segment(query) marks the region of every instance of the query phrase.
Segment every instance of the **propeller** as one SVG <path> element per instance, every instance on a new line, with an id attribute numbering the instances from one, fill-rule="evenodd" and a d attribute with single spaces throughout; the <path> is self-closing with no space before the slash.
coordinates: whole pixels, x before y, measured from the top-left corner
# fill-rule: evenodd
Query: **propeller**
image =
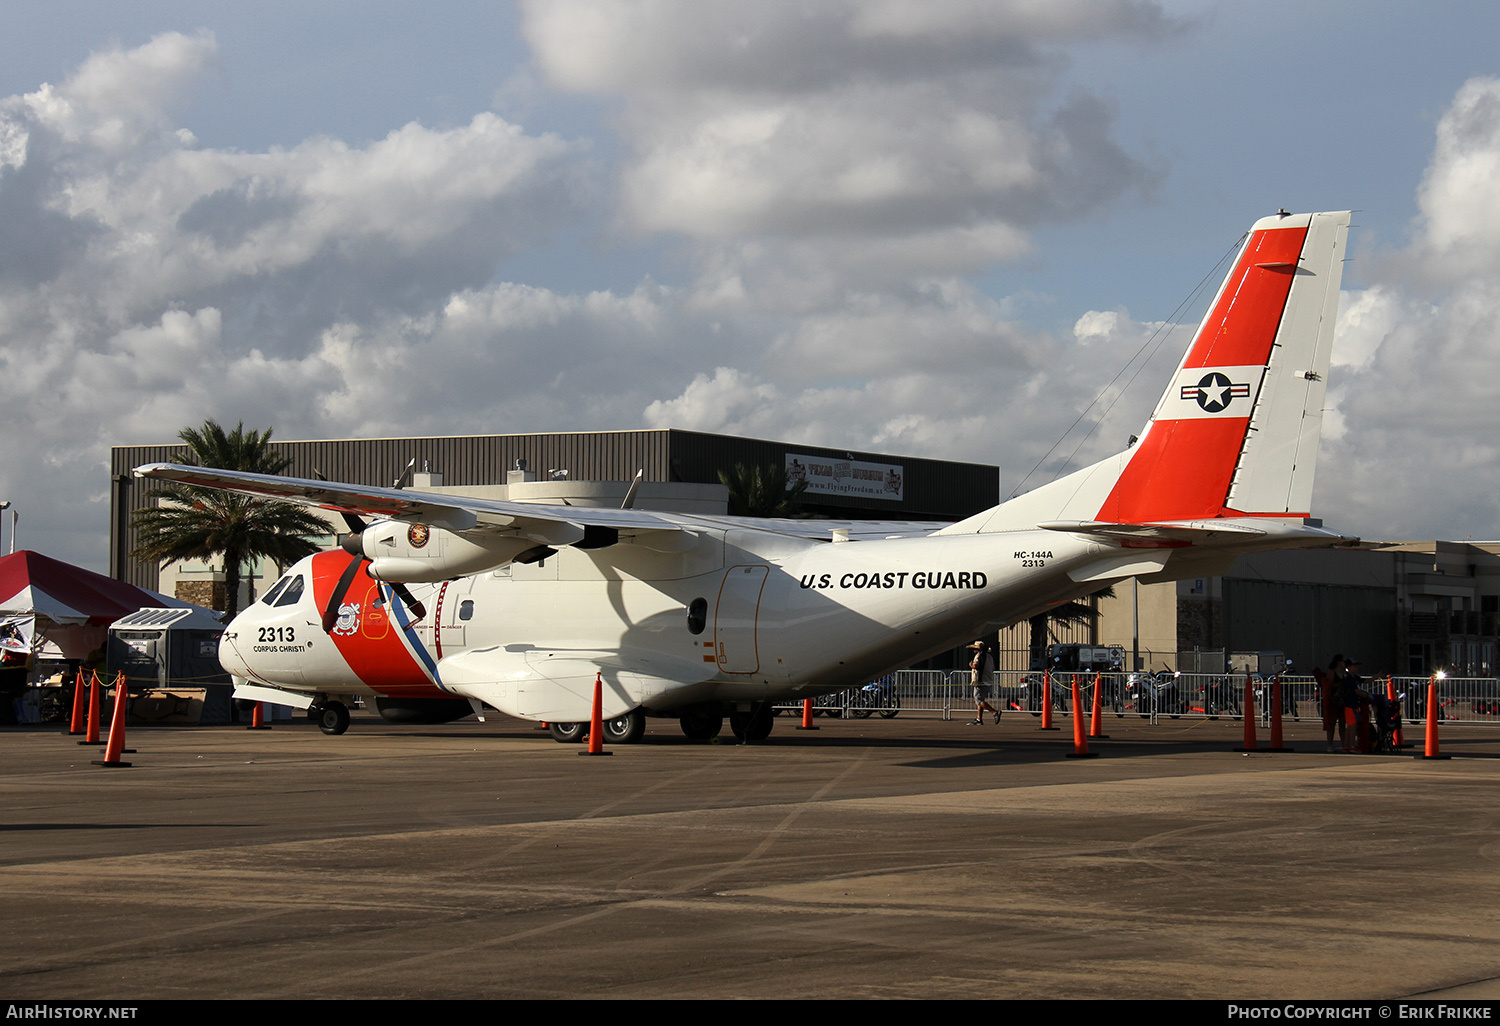
<path id="1" fill-rule="evenodd" d="M 341 543 L 341 547 L 353 556 L 337 582 L 323 613 L 322 624 L 325 633 L 331 633 L 339 617 L 339 608 L 361 565 L 370 562 L 362 551 L 361 534 L 365 526 L 362 520 L 354 514 L 343 513 L 352 531 Z M 413 615 L 417 621 L 426 617 L 426 607 L 412 594 L 405 584 L 398 582 L 385 582 Z"/>
<path id="2" fill-rule="evenodd" d="M 362 533 L 368 525 L 359 515 L 346 511 L 340 511 L 350 532 L 341 543 L 341 547 L 354 557 L 345 569 L 336 585 L 323 614 L 322 625 L 325 632 L 331 634 L 339 616 L 339 608 L 362 563 L 368 562 L 363 552 Z M 405 584 L 390 583 L 391 589 L 414 615 L 416 620 L 424 619 L 426 614 L 425 606 L 413 596 Z M 314 476 L 320 480 L 327 480 L 325 476 L 314 467 Z M 410 464 L 402 477 L 412 468 Z"/>

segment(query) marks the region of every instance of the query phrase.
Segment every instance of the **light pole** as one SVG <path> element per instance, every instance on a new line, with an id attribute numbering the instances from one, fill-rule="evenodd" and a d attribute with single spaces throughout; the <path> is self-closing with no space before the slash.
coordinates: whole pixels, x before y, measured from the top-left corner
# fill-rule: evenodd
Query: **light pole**
<path id="1" fill-rule="evenodd" d="M 8 550 L 9 554 L 14 554 L 15 548 L 15 529 L 18 518 L 18 511 L 11 510 L 12 518 L 12 525 L 10 545 Z M 0 500 L 0 515 L 13 506 L 9 500 Z M 0 517 L 0 529 L 3 529 L 3 517 Z"/>

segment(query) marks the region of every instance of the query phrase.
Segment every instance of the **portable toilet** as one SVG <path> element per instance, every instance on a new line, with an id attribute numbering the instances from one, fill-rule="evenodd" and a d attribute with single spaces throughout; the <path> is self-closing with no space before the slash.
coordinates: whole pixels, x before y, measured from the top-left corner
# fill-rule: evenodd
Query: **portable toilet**
<path id="1" fill-rule="evenodd" d="M 134 717 L 156 722 L 229 723 L 231 716 L 231 680 L 218 661 L 218 643 L 225 626 L 208 614 L 195 608 L 143 608 L 116 621 L 110 628 L 106 654 L 106 669 L 109 680 L 122 670 L 133 689 L 150 689 L 153 693 L 144 704 L 140 698 L 131 703 Z"/>

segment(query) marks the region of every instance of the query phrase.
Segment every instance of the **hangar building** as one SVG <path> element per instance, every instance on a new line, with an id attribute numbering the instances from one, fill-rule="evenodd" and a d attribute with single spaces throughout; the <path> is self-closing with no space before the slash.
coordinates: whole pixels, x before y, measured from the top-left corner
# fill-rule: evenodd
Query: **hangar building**
<path id="1" fill-rule="evenodd" d="M 736 467 L 781 467 L 809 482 L 801 504 L 806 514 L 836 519 L 955 521 L 999 503 L 999 467 L 770 441 L 675 429 L 623 431 L 271 442 L 272 449 L 292 459 L 287 475 L 390 487 L 414 459 L 413 487 L 486 497 L 618 506 L 638 470 L 645 472 L 637 507 L 723 515 L 729 495 L 718 474 Z M 183 448 L 177 444 L 112 447 L 111 576 L 223 609 L 222 573 L 201 565 L 175 565 L 164 572 L 130 558 L 137 541 L 130 525 L 132 512 L 154 501 L 146 497 L 157 483 L 132 477 L 131 468 L 147 463 L 171 461 Z M 259 568 L 250 568 L 241 605 L 255 597 L 261 583 Z M 344 530 L 334 523 L 329 534 Z M 271 580 L 279 571 L 267 568 Z"/>
<path id="2" fill-rule="evenodd" d="M 1442 667 L 1461 675 L 1492 676 L 1500 665 L 1500 542 L 1423 541 L 1337 551 L 1307 550 L 1243 556 L 1226 576 L 1150 585 L 1120 582 L 1113 598 L 1098 599 L 1096 623 L 1059 630 L 1056 641 L 1119 646 L 1146 667 L 1220 672 L 1233 652 L 1283 651 L 1298 670 L 1325 664 L 1334 650 L 1359 654 L 1367 674 L 1423 675 Z M 415 487 L 480 496 L 618 506 L 637 470 L 644 470 L 640 508 L 723 514 L 728 495 L 717 474 L 740 463 L 748 467 L 782 466 L 809 476 L 804 511 L 833 519 L 957 520 L 1000 502 L 998 467 L 669 429 L 654 430 L 273 442 L 273 448 L 291 458 L 290 475 L 387 486 L 415 459 Z M 222 609 L 222 573 L 204 564 L 177 564 L 164 570 L 131 560 L 130 513 L 146 504 L 153 483 L 129 475 L 134 465 L 171 460 L 181 445 L 115 446 L 112 451 L 111 570 L 115 578 Z M 1025 622 L 1001 633 L 1002 668 L 1026 669 L 1028 636 Z M 257 596 L 262 580 L 259 568 L 249 569 L 240 607 Z M 343 526 L 331 522 L 329 545 Z"/>

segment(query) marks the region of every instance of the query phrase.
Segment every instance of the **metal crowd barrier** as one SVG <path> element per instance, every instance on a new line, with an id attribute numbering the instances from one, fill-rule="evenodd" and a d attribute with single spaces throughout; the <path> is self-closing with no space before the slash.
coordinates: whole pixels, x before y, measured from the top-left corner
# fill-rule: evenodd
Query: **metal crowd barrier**
<path id="1" fill-rule="evenodd" d="M 1098 674 L 1102 714 L 1150 719 L 1240 719 L 1243 714 L 1245 674 L 1116 673 Z M 900 716 L 972 717 L 974 709 L 970 671 L 905 670 L 889 674 L 865 685 L 814 698 L 814 714 L 839 717 Z M 1071 713 L 1071 687 L 1076 676 L 1086 716 L 1092 707 L 1095 672 L 1043 674 L 1037 671 L 997 671 L 989 703 L 1007 712 L 1040 715 L 1047 690 L 1055 715 Z M 1438 681 L 1439 716 L 1447 721 L 1500 726 L 1500 678 L 1448 678 Z M 1322 721 L 1322 695 L 1313 677 L 1283 675 L 1280 682 L 1283 722 Z M 1425 723 L 1428 677 L 1394 677 L 1404 723 Z M 1256 717 L 1263 724 L 1270 723 L 1271 677 L 1251 675 Z M 1364 689 L 1386 694 L 1386 677 L 1365 679 Z M 801 700 L 776 705 L 777 714 L 801 714 Z"/>

